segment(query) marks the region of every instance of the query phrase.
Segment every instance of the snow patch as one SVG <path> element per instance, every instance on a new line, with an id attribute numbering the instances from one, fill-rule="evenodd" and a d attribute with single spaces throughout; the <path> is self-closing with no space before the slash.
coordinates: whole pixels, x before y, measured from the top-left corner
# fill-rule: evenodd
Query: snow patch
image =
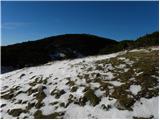
<path id="1" fill-rule="evenodd" d="M 134 95 L 137 95 L 138 92 L 141 91 L 141 86 L 139 85 L 131 85 L 129 89 Z"/>
<path id="2" fill-rule="evenodd" d="M 109 82 L 115 86 L 122 86 L 120 85 L 125 84 L 118 81 L 111 81 Z"/>

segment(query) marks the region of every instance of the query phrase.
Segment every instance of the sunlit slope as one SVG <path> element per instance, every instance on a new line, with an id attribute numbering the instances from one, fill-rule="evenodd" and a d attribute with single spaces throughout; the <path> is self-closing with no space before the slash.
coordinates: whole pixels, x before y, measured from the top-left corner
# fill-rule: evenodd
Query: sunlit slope
<path id="1" fill-rule="evenodd" d="M 130 51 L 124 51 L 108 55 L 104 55 L 72 60 L 68 60 L 57 62 L 52 62 L 41 66 L 35 67 L 25 68 L 1 75 L 1 114 L 2 118 L 72 118 L 158 118 L 158 99 L 159 93 L 158 60 L 159 62 L 158 53 L 158 48 L 147 48 L 143 49 L 138 49 Z"/>

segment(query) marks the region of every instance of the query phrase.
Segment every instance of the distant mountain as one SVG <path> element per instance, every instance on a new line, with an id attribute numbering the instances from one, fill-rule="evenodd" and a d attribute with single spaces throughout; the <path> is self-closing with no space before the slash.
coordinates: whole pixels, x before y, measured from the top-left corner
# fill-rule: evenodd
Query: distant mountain
<path id="1" fill-rule="evenodd" d="M 42 39 L 35 41 L 30 41 L 1 47 L 1 57 L 2 73 L 16 69 L 22 68 L 28 66 L 33 66 L 42 64 L 46 63 L 50 61 L 79 58 L 89 56 L 91 55 L 108 54 L 128 49 L 133 49 L 141 47 L 154 46 L 159 45 L 159 32 L 154 32 L 154 33 L 143 36 L 134 41 L 135 40 L 126 40 L 118 42 L 114 40 L 97 36 L 88 34 L 68 34 L 55 36 Z"/>
<path id="2" fill-rule="evenodd" d="M 121 41 L 117 44 L 113 44 L 112 47 L 108 46 L 105 47 L 100 50 L 100 54 L 103 54 L 112 53 L 124 50 L 129 50 L 137 48 L 145 47 L 154 46 L 158 46 L 159 44 L 159 32 L 153 32 L 153 33 L 142 36 L 135 40 L 125 40 Z"/>
<path id="3" fill-rule="evenodd" d="M 2 46 L 2 66 L 8 67 L 21 68 L 27 66 L 31 66 L 43 64 L 53 60 L 59 60 L 76 58 L 83 57 L 91 55 L 95 55 L 99 54 L 100 49 L 104 48 L 106 46 L 110 46 L 118 44 L 118 42 L 114 40 L 104 38 L 93 35 L 85 34 L 64 34 L 66 35 L 62 35 L 50 37 L 35 41 L 31 41 L 22 43 L 14 44 L 15 45 Z"/>
<path id="4" fill-rule="evenodd" d="M 159 32 L 155 32 L 151 34 L 145 34 L 147 35 L 138 38 L 135 42 L 135 43 L 137 47 L 141 47 L 152 46 L 159 45 Z"/>

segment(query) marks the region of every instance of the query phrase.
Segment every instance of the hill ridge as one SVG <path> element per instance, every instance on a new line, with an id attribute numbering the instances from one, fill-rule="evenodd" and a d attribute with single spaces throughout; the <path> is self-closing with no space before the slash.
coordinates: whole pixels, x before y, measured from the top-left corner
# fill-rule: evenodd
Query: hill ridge
<path id="1" fill-rule="evenodd" d="M 36 41 L 30 41 L 7 46 L 2 46 L 1 49 L 1 59 L 3 68 L 10 68 L 17 69 L 29 66 L 34 66 L 47 63 L 47 62 L 52 61 L 77 58 L 86 57 L 92 55 L 108 54 L 128 49 L 133 49 L 141 47 L 154 46 L 159 44 L 159 32 L 154 32 L 154 33 L 144 36 L 140 38 L 135 41 L 119 41 L 119 42 L 114 40 L 89 34 L 71 34 L 59 35 L 41 39 Z M 8 69 L 9 71 L 12 69 Z M 3 74 L 3 69 L 2 72 Z"/>

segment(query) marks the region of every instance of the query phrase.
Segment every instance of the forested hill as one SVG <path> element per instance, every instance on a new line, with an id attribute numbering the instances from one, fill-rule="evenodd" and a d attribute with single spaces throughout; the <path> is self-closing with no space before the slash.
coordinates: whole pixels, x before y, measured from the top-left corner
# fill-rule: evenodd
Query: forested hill
<path id="1" fill-rule="evenodd" d="M 140 47 L 151 46 L 157 46 L 159 43 L 159 32 L 153 32 L 155 33 L 145 35 L 145 36 L 140 37 L 136 40 L 126 40 L 118 42 L 118 41 L 93 35 L 87 34 L 68 34 L 55 36 L 42 39 L 35 41 L 30 41 L 1 47 L 1 62 L 2 68 L 8 68 L 17 69 L 22 68 L 28 66 L 33 66 L 37 65 L 44 64 L 50 61 L 69 59 L 84 57 L 92 55 L 107 54 L 116 52 L 121 51 L 127 49 L 132 49 Z M 11 70 L 12 69 L 8 70 L 5 71 Z"/>

